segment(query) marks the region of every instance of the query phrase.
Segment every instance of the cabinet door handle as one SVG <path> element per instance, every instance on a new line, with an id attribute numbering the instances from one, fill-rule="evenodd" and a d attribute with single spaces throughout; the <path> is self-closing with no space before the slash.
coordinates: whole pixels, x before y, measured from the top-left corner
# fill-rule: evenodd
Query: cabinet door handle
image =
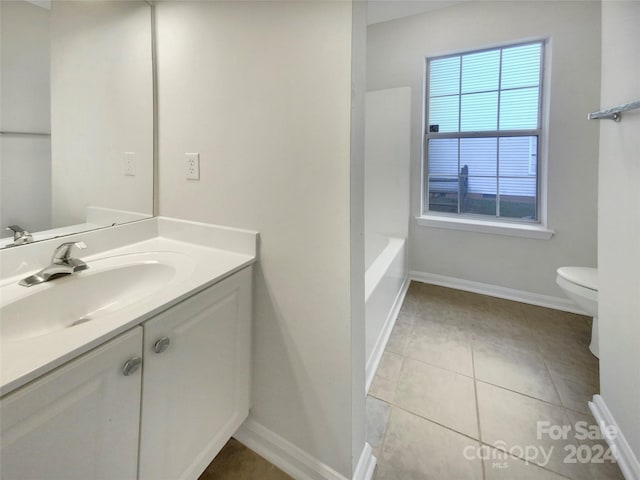
<path id="1" fill-rule="evenodd" d="M 163 352 L 168 348 L 170 344 L 170 339 L 166 336 L 161 338 L 156 341 L 153 347 L 154 352 L 158 354 Z"/>
<path id="2" fill-rule="evenodd" d="M 122 367 L 122 371 L 125 376 L 129 376 L 139 369 L 142 363 L 142 358 L 136 356 L 126 361 Z"/>

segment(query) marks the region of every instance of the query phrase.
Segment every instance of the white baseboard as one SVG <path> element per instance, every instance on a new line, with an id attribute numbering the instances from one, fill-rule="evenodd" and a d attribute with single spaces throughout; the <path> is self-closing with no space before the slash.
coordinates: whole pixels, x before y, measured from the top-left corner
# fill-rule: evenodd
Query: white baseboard
<path id="1" fill-rule="evenodd" d="M 330 467 L 249 417 L 242 425 L 233 436 L 240 442 L 297 480 L 350 480 Z M 376 462 L 369 444 L 365 443 L 353 480 L 371 480 Z"/>
<path id="2" fill-rule="evenodd" d="M 367 360 L 366 369 L 366 392 L 368 392 L 375 376 L 375 374 L 380 362 L 392 330 L 395 324 L 410 283 L 408 275 L 404 280 L 391 309 L 386 319 L 382 329 L 377 339 L 371 354 Z"/>
<path id="3" fill-rule="evenodd" d="M 626 480 L 640 480 L 640 463 L 628 443 L 623 433 L 601 395 L 594 395 L 592 402 L 589 402 L 589 406 L 597 423 L 602 427 L 607 428 L 611 427 L 617 434 L 613 436 L 605 436 L 606 441 L 612 449 L 621 471 Z"/>
<path id="4" fill-rule="evenodd" d="M 372 452 L 372 448 L 369 443 L 365 443 L 365 444 L 357 465 L 353 476 L 353 480 L 372 480 L 377 460 L 375 456 L 373 456 Z"/>
<path id="5" fill-rule="evenodd" d="M 422 282 L 486 295 L 534 305 L 584 315 L 588 315 L 576 306 L 571 300 L 563 298 L 535 293 L 489 284 L 418 271 L 410 271 L 409 274 L 410 279 Z"/>

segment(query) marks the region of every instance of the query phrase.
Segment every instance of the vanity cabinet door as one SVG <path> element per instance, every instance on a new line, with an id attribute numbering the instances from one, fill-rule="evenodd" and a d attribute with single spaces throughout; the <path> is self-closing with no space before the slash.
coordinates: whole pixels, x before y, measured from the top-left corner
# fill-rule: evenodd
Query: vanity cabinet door
<path id="1" fill-rule="evenodd" d="M 140 480 L 163 480 L 196 479 L 224 445 L 249 413 L 250 355 L 251 273 L 249 267 L 188 299 L 145 323 L 144 365 L 140 455 Z"/>
<path id="2" fill-rule="evenodd" d="M 141 368 L 130 367 L 134 362 L 129 363 L 128 375 L 124 374 L 123 367 L 127 361 L 142 355 L 142 328 L 136 328 L 79 357 L 25 386 L 3 397 L 0 401 L 0 422 L 2 442 L 0 452 L 0 477 L 4 480 L 84 480 L 92 479 L 111 480 L 136 480 L 137 470 L 139 409 L 141 382 Z"/>

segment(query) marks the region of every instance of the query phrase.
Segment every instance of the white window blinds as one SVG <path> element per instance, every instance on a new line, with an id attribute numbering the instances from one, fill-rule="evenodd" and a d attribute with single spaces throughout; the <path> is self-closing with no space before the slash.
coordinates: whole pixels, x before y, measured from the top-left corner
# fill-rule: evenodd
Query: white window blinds
<path id="1" fill-rule="evenodd" d="M 427 139 L 425 179 L 427 183 L 424 210 L 458 214 L 462 213 L 488 215 L 531 221 L 537 220 L 538 156 L 541 116 L 542 41 L 427 59 L 427 121 L 425 132 Z"/>

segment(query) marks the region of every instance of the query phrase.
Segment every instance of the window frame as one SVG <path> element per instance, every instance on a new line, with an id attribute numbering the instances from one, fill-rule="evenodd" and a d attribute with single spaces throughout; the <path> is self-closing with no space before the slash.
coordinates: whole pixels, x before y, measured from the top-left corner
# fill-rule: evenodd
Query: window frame
<path id="1" fill-rule="evenodd" d="M 535 38 L 519 41 L 507 42 L 485 48 L 467 49 L 442 55 L 431 55 L 425 57 L 424 69 L 423 130 L 420 201 L 420 213 L 417 218 L 420 225 L 465 230 L 492 232 L 510 235 L 538 238 L 550 238 L 554 231 L 546 229 L 546 175 L 548 115 L 548 91 L 547 87 L 549 71 L 548 58 L 549 40 L 544 38 Z M 434 133 L 429 131 L 429 109 L 430 103 L 429 86 L 430 65 L 431 61 L 533 44 L 540 44 L 540 64 L 538 84 L 539 89 L 537 119 L 537 129 L 471 131 L 465 132 L 440 132 Z M 520 136 L 537 137 L 536 166 L 536 219 L 499 217 L 500 194 L 499 179 L 512 177 L 500 177 L 500 166 L 499 157 L 496 158 L 496 176 L 490 178 L 496 178 L 496 215 L 491 215 L 460 212 L 460 192 L 458 188 L 458 212 L 445 212 L 429 210 L 429 172 L 428 168 L 429 154 L 428 148 L 429 140 L 451 138 L 459 139 L 466 138 L 496 138 L 497 146 L 497 155 L 499 155 L 499 141 L 501 137 L 516 137 Z M 497 114 L 500 115 L 500 97 L 502 78 L 502 73 L 500 69 L 497 90 L 498 97 Z M 460 159 L 458 159 L 458 176 L 460 171 Z M 458 91 L 458 95 L 461 102 L 462 92 Z M 458 121 L 463 121 L 459 116 Z"/>

